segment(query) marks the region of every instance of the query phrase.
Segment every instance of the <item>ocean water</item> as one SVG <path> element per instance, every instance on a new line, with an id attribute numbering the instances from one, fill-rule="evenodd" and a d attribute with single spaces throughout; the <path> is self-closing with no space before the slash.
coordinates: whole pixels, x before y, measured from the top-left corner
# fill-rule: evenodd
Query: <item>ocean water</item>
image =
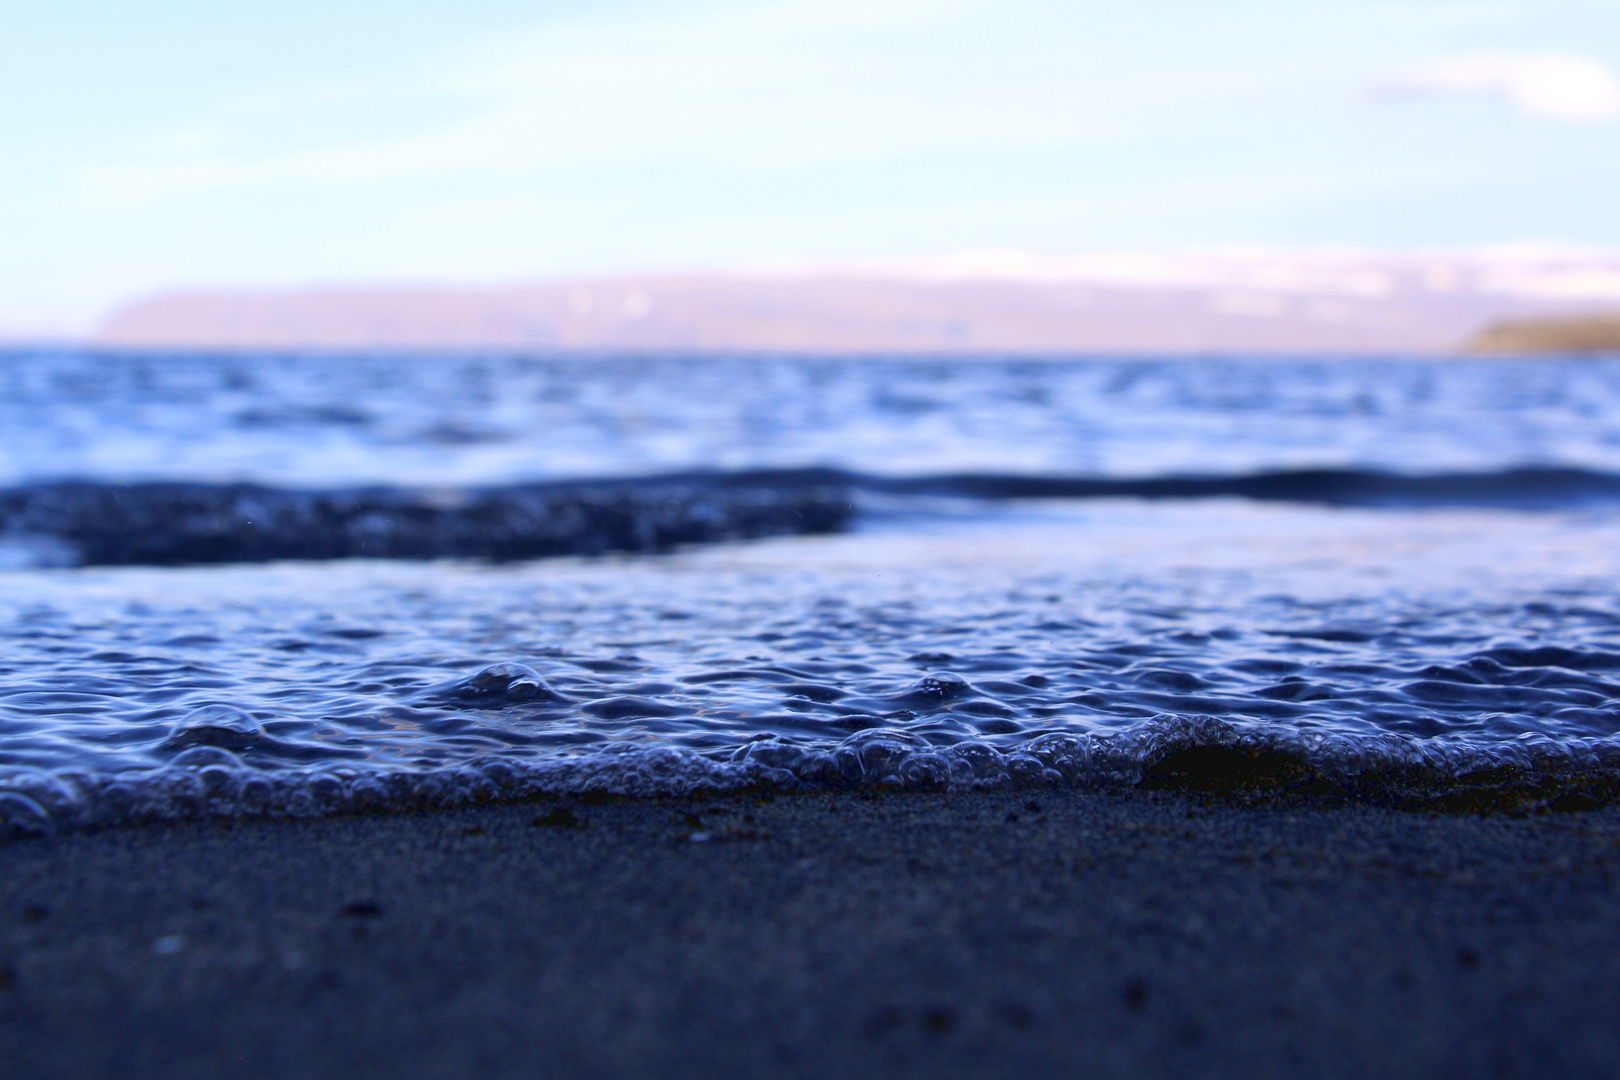
<path id="1" fill-rule="evenodd" d="M 28 351 L 0 355 L 0 820 L 12 833 L 204 815 L 313 814 L 597 792 L 636 795 L 750 788 L 1224 786 L 1278 798 L 1308 790 L 1422 805 L 1579 808 L 1614 797 L 1620 753 L 1620 361 L 1246 358 L 899 359 L 685 356 L 158 354 Z"/>

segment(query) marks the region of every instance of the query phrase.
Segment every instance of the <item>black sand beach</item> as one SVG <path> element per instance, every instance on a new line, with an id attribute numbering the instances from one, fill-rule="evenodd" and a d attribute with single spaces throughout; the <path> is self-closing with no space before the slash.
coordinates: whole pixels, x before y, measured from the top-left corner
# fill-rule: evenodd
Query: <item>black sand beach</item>
<path id="1" fill-rule="evenodd" d="M 0 848 L 0 1059 L 10 1077 L 1025 1076 L 1605 1076 L 1620 1059 L 1620 896 L 1620 811 L 1445 817 L 1356 807 L 1243 808 L 1170 793 L 1116 794 L 815 796 L 513 805 L 415 815 L 145 827 L 10 843 Z"/>

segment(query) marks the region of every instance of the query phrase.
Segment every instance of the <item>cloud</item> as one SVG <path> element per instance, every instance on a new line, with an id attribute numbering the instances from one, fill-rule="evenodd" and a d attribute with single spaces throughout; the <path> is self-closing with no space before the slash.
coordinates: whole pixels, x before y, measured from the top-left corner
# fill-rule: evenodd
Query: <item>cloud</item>
<path id="1" fill-rule="evenodd" d="M 1382 90 L 1400 93 L 1494 95 L 1506 97 L 1521 113 L 1567 121 L 1604 121 L 1620 117 L 1620 82 L 1608 68 L 1590 59 L 1559 54 L 1527 55 L 1495 54 L 1441 60 L 1383 84 Z"/>

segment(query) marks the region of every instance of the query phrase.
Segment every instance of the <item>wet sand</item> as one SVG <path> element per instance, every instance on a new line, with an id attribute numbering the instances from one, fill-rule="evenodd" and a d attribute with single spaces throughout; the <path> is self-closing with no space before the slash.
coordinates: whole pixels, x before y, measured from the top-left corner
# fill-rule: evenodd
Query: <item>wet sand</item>
<path id="1" fill-rule="evenodd" d="M 7 1076 L 211 1077 L 1214 1076 L 1600 1076 L 1620 1070 L 1620 810 L 1508 816 L 1438 816 L 1354 807 L 1243 808 L 1172 794 L 814 796 L 654 802 L 552 802 L 415 815 L 135 828 L 0 844 L 0 1058 Z"/>

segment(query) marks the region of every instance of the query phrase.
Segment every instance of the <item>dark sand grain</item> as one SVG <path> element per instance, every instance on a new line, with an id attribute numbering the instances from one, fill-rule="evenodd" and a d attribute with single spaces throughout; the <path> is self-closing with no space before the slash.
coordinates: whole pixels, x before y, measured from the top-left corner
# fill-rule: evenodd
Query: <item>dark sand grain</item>
<path id="1" fill-rule="evenodd" d="M 1373 1076 L 1594 1076 L 1620 1073 L 1620 810 L 1510 817 L 1432 816 L 1361 808 L 1243 809 L 1172 794 L 822 796 L 587 804 L 576 800 L 405 816 L 136 828 L 0 845 L 0 1071 L 10 1077 L 284 1077 Z"/>

